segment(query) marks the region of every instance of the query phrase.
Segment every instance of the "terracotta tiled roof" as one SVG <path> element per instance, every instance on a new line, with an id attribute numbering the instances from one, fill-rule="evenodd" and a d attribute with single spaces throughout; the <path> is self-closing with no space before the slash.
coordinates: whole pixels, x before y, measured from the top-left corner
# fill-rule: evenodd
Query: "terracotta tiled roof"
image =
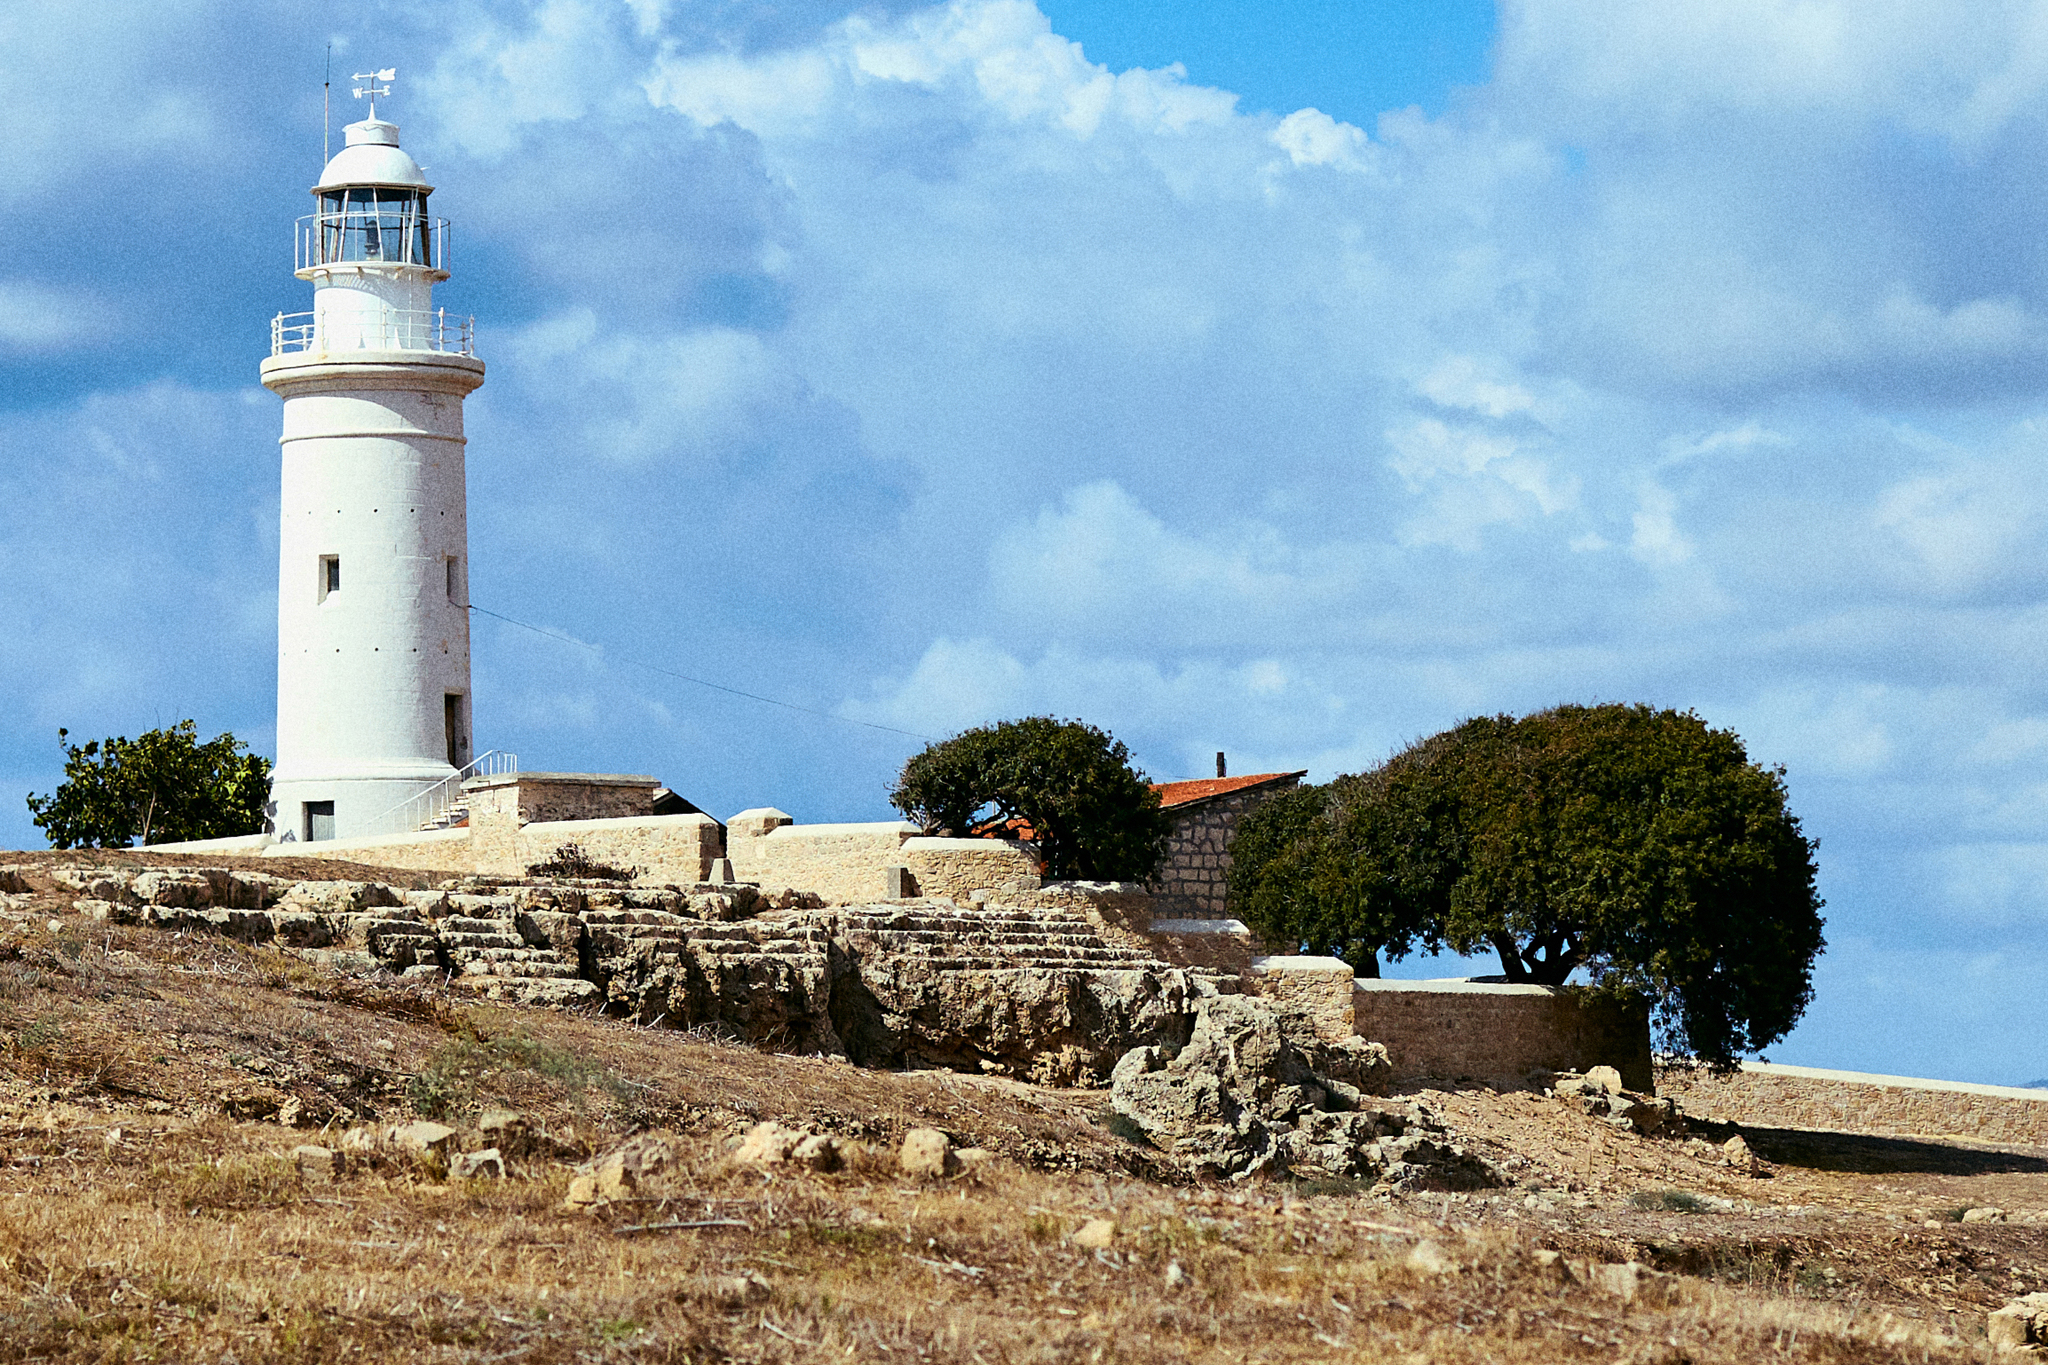
<path id="1" fill-rule="evenodd" d="M 1162 808 L 1172 808 L 1267 784 L 1306 776 L 1307 769 L 1292 772 L 1270 773 L 1218 779 L 1204 779 L 1152 784 L 1152 789 L 1160 793 Z M 972 833 L 978 837 L 1032 841 L 1037 837 L 1031 825 L 1021 817 L 1003 821 L 991 821 L 975 828 Z"/>
<path id="2" fill-rule="evenodd" d="M 1192 780 L 1151 784 L 1160 795 L 1162 807 L 1171 808 L 1271 783 L 1305 777 L 1307 769 L 1291 772 L 1271 773 L 1221 778 Z"/>

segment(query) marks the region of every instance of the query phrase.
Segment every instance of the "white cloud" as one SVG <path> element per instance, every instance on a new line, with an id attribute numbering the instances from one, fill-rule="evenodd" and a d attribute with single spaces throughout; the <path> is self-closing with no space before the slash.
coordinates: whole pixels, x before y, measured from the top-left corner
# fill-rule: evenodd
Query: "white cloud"
<path id="1" fill-rule="evenodd" d="M 1287 545 L 1271 527 L 1234 518 L 1198 537 L 1170 528 L 1113 481 L 1099 481 L 1068 492 L 1059 506 L 1042 508 L 1033 521 L 1016 523 L 989 547 L 989 594 L 1013 618 L 1042 621 L 1065 637 L 1115 638 L 1130 632 L 1169 633 L 1183 646 L 1244 641 L 1247 622 L 1261 636 L 1283 619 L 1309 620 L 1356 591 L 1363 568 L 1356 553 L 1340 546 L 1311 555 Z"/>
<path id="2" fill-rule="evenodd" d="M 2010 464 L 1966 461 L 1941 471 L 1915 475 L 1886 487 L 1877 498 L 1872 522 L 1907 556 L 1905 580 L 1911 585 L 1945 595 L 1970 594 L 2009 576 L 2018 565 L 2048 548 L 2048 515 L 2035 478 Z"/>
<path id="3" fill-rule="evenodd" d="M 1495 75 L 1434 119 L 1409 108 L 1352 126 L 1309 108 L 1275 118 L 1167 67 L 1113 71 L 1017 0 L 903 5 L 457 0 L 386 16 L 405 79 L 393 107 L 461 232 L 448 306 L 477 309 L 491 379 L 469 403 L 475 584 L 500 605 L 606 644 L 605 667 L 574 666 L 480 635 L 479 725 L 557 766 L 665 766 L 705 802 L 873 816 L 906 741 L 627 671 L 622 657 L 924 732 L 1042 709 L 1109 723 L 1165 776 L 1198 771 L 1223 747 L 1236 767 L 1355 769 L 1468 714 L 1603 697 L 1700 708 L 1790 765 L 1796 808 L 1811 815 L 1841 937 L 1909 945 L 2018 922 L 2044 902 L 2027 888 L 2048 702 L 2048 531 L 2036 489 L 2048 388 L 2033 129 L 2048 115 L 2048 5 L 1753 0 L 1689 7 L 1517 0 L 1504 7 Z M 318 114 L 297 29 L 206 0 L 1 16 L 0 246 L 64 242 L 0 284 L 0 471 L 23 479 L 0 549 L 15 584 L 4 703 L 34 723 L 136 699 L 267 717 L 265 499 L 274 496 L 275 400 L 245 391 L 265 317 L 304 298 L 271 253 L 302 200 Z M 278 87 L 197 95 L 190 71 L 281 71 Z M 38 738 L 0 752 L 8 772 L 48 761 Z M 184 206 L 174 233 L 127 204 Z M 1975 885 L 1971 849 L 2012 849 Z"/>
<path id="4" fill-rule="evenodd" d="M 1631 553 L 1639 560 L 1655 567 L 1670 567 L 1683 563 L 1693 556 L 1693 544 L 1680 530 L 1677 523 L 1677 499 L 1668 489 L 1650 484 L 1642 490 L 1638 509 L 1632 519 Z"/>
<path id="5" fill-rule="evenodd" d="M 1496 420 L 1522 414 L 1537 414 L 1538 401 L 1524 384 L 1497 376 L 1495 367 L 1470 356 L 1452 355 L 1441 358 L 1416 384 L 1416 392 L 1442 406 L 1470 411 Z"/>
<path id="6" fill-rule="evenodd" d="M 1356 126 L 1336 120 L 1314 108 L 1303 108 L 1283 118 L 1271 134 L 1271 141 L 1287 153 L 1293 166 L 1334 166 L 1345 169 L 1362 169 L 1369 145 L 1365 133 Z"/>
<path id="7" fill-rule="evenodd" d="M 652 337 L 603 332 L 591 310 L 584 309 L 542 320 L 505 339 L 502 364 L 518 367 L 521 377 L 590 414 L 585 453 L 603 461 L 638 462 L 725 450 L 751 437 L 765 412 L 801 396 L 802 385 L 756 335 L 727 328 L 706 328 L 682 334 Z"/>
<path id="8" fill-rule="evenodd" d="M 1524 522 L 1532 513 L 1549 517 L 1577 505 L 1576 479 L 1556 475 L 1545 461 L 1527 453 L 1517 439 L 1501 434 L 1447 423 L 1435 418 L 1422 418 L 1389 430 L 1385 436 L 1394 453 L 1387 463 L 1413 492 L 1427 494 L 1426 509 L 1409 520 L 1400 533 L 1404 543 L 1414 545 L 1445 544 L 1470 553 L 1479 549 L 1482 531 L 1490 525 Z"/>
<path id="9" fill-rule="evenodd" d="M 1696 438 L 1673 437 L 1665 443 L 1667 463 L 1676 463 L 1715 454 L 1745 452 L 1761 448 L 1781 448 L 1791 445 L 1790 438 L 1751 419 L 1734 427 L 1714 431 Z"/>
<path id="10" fill-rule="evenodd" d="M 887 22 L 856 14 L 833 29 L 817 47 L 744 58 L 725 53 L 664 57 L 646 86 L 651 98 L 707 127 L 728 121 L 764 137 L 816 137 L 838 129 L 831 116 L 857 100 L 860 88 L 877 83 L 972 94 L 981 111 L 1012 123 L 1035 123 L 1083 139 L 1094 136 L 1106 118 L 1150 134 L 1176 134 L 1232 118 L 1235 95 L 1186 83 L 1183 67 L 1113 73 L 1086 60 L 1079 44 L 1054 34 L 1047 18 L 1026 0 L 961 0 Z"/>
<path id="11" fill-rule="evenodd" d="M 0 281 L 0 350 L 28 353 L 63 350 L 103 337 L 113 325 L 115 312 L 91 296 L 25 282 Z"/>

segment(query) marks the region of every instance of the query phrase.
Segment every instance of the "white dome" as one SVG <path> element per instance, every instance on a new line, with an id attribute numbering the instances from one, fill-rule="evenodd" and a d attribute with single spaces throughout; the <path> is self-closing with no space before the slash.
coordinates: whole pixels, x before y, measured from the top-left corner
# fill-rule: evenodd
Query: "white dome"
<path id="1" fill-rule="evenodd" d="M 345 148 L 328 162 L 315 189 L 320 190 L 350 186 L 405 186 L 430 189 L 418 164 L 398 146 L 398 125 L 374 119 L 347 125 L 344 130 L 346 142 Z"/>

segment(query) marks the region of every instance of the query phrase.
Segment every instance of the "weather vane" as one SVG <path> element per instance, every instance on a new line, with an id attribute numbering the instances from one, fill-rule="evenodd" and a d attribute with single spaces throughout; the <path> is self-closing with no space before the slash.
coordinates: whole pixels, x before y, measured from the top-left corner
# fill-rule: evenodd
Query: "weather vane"
<path id="1" fill-rule="evenodd" d="M 370 83 L 355 86 L 353 90 L 354 97 L 360 99 L 367 97 L 370 101 L 369 120 L 376 121 L 375 99 L 380 96 L 388 96 L 391 92 L 390 82 L 396 78 L 396 68 L 385 68 L 371 73 L 354 73 L 352 80 Z"/>

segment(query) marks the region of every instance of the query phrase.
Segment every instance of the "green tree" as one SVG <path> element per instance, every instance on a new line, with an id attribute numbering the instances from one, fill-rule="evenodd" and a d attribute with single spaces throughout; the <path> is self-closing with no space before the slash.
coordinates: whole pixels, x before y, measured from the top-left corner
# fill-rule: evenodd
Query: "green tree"
<path id="1" fill-rule="evenodd" d="M 1784 1037 L 1811 1001 L 1811 967 L 1824 946 L 1813 846 L 1787 809 L 1783 771 L 1750 763 L 1738 736 L 1710 728 L 1694 714 L 1608 704 L 1559 707 L 1525 717 L 1481 717 L 1412 746 L 1372 772 L 1330 784 L 1312 821 L 1275 803 L 1245 818 L 1233 849 L 1232 908 L 1264 935 L 1359 960 L 1368 949 L 1400 956 L 1415 944 L 1497 954 L 1509 981 L 1561 985 L 1583 968 L 1601 990 L 1649 997 L 1664 1045 L 1722 1065 Z"/>
<path id="2" fill-rule="evenodd" d="M 1128 748 L 1105 732 L 1082 722 L 1034 717 L 972 729 L 929 746 L 906 763 L 889 800 L 928 833 L 968 834 L 993 830 L 1020 821 L 1029 825 L 1050 878 L 1147 881 L 1157 872 L 1172 826 L 1143 774 L 1131 766 Z"/>
<path id="3" fill-rule="evenodd" d="M 1381 955 L 1397 961 L 1418 946 L 1431 951 L 1442 947 L 1442 851 L 1428 840 L 1414 837 L 1415 828 L 1427 828 L 1430 812 L 1417 808 L 1413 789 L 1393 783 L 1386 769 L 1286 792 L 1248 813 L 1241 821 L 1231 846 L 1228 892 L 1232 911 L 1271 941 L 1297 944 L 1306 952 L 1342 957 L 1363 977 L 1379 977 Z"/>
<path id="4" fill-rule="evenodd" d="M 59 729 L 59 742 L 66 755 L 64 782 L 49 796 L 30 795 L 27 800 L 34 821 L 55 848 L 110 847 L 234 836 L 262 831 L 271 764 L 227 732 L 204 744 L 198 742 L 195 722 L 186 719 L 167 729 L 152 730 L 133 740 L 117 737 L 67 745 L 68 730 Z"/>

